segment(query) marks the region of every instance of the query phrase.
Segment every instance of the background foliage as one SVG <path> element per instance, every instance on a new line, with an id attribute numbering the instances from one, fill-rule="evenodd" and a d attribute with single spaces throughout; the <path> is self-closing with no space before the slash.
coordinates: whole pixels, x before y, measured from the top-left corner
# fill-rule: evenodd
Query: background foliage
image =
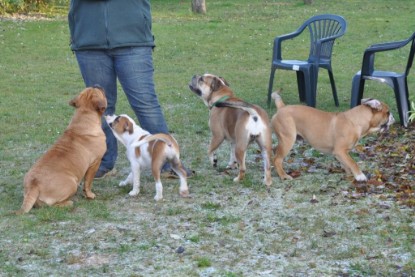
<path id="1" fill-rule="evenodd" d="M 63 9 L 63 7 L 68 5 L 69 0 L 0 0 L 0 15 L 11 14 L 31 14 L 35 13 L 52 16 Z"/>

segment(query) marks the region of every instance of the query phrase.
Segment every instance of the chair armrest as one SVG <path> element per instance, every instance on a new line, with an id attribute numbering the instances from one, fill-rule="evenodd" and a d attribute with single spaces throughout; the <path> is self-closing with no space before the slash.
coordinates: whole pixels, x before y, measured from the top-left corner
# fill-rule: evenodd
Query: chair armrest
<path id="1" fill-rule="evenodd" d="M 377 52 L 381 52 L 394 50 L 399 49 L 407 45 L 413 38 L 412 37 L 408 39 L 400 41 L 381 43 L 372 45 L 368 47 L 365 51 L 363 56 L 362 67 L 361 71 L 362 75 L 370 75 L 374 71 L 375 55 Z"/>
<path id="2" fill-rule="evenodd" d="M 295 31 L 290 33 L 278 36 L 274 39 L 273 52 L 273 60 L 277 60 L 276 59 L 280 60 L 282 59 L 282 55 L 281 50 L 282 49 L 281 45 L 283 41 L 287 40 L 292 39 L 298 36 L 303 32 L 306 27 L 307 26 L 303 25 Z"/>
<path id="3" fill-rule="evenodd" d="M 365 51 L 365 52 L 369 52 L 372 53 L 386 51 L 398 49 L 403 47 L 407 45 L 411 40 L 403 40 L 401 41 L 389 42 L 377 44 L 372 45 L 368 47 Z"/>

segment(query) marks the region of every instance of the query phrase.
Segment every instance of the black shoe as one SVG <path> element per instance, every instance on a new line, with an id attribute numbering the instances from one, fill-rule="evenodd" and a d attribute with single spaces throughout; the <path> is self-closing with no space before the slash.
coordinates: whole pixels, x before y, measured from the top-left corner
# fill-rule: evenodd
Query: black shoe
<path id="1" fill-rule="evenodd" d="M 110 176 L 115 174 L 116 172 L 116 170 L 114 169 L 109 170 L 107 169 L 99 169 L 96 173 L 94 179 L 97 180 L 105 178 L 106 176 Z"/>

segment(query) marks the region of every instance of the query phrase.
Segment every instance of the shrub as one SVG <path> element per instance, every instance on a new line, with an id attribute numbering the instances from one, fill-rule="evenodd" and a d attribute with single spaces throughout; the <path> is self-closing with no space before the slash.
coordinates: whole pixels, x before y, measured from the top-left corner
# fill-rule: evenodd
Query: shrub
<path id="1" fill-rule="evenodd" d="M 68 5 L 69 0 L 0 0 L 0 15 L 11 14 L 18 14 L 41 13 L 45 13 L 49 14 L 53 11 L 55 6 L 60 5 Z"/>
<path id="2" fill-rule="evenodd" d="M 411 103 L 411 109 L 409 113 L 410 114 L 409 119 L 410 123 L 411 122 L 415 119 L 415 103 L 413 100 Z"/>

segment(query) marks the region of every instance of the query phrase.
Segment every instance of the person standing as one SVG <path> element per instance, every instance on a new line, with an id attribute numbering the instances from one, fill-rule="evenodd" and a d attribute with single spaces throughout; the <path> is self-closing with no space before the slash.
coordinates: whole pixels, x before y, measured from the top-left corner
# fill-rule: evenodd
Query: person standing
<path id="1" fill-rule="evenodd" d="M 76 57 L 86 87 L 98 85 L 104 89 L 108 103 L 105 115 L 115 114 L 117 95 L 117 80 L 119 81 L 132 109 L 137 117 L 142 128 L 152 133 L 168 133 L 168 129 L 155 89 L 153 74 L 154 70 L 152 56 L 153 49 L 155 45 L 152 27 L 151 6 L 149 0 L 71 0 L 68 16 L 70 35 L 70 46 Z M 102 178 L 113 170 L 117 157 L 117 141 L 107 123 L 103 120 L 102 127 L 106 136 L 107 150 L 103 158 L 99 169 L 96 175 L 96 179 Z M 169 175 L 171 171 L 170 165 L 166 164 L 162 170 Z M 188 176 L 194 173 L 187 169 Z"/>

